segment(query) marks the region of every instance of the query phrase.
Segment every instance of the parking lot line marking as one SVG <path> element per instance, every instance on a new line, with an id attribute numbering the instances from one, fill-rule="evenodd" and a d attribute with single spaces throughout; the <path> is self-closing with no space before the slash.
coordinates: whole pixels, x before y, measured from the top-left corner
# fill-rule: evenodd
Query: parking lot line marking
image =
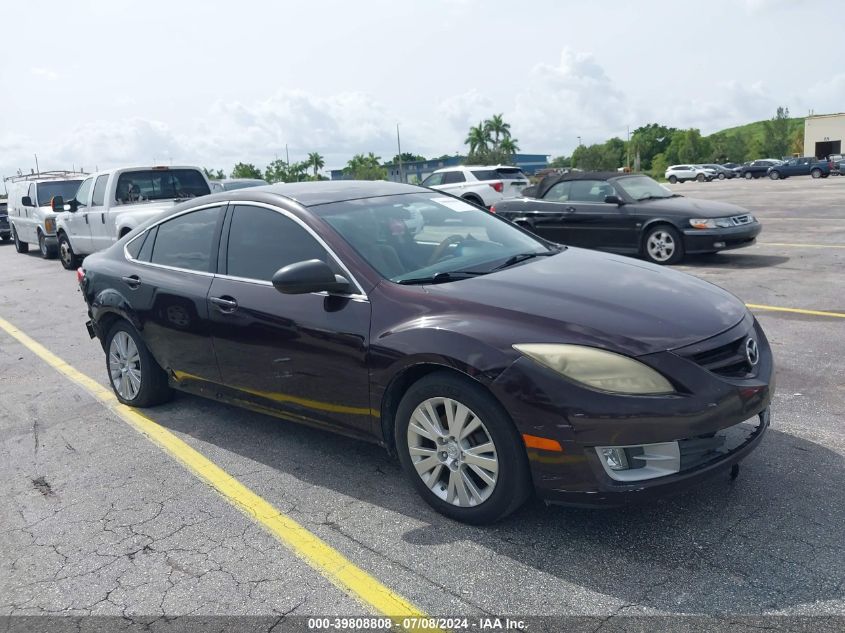
<path id="1" fill-rule="evenodd" d="M 746 304 L 747 308 L 768 311 L 776 311 L 801 314 L 815 316 L 819 316 L 841 318 L 845 318 L 845 313 L 832 312 L 783 307 L 755 304 Z"/>
<path id="2" fill-rule="evenodd" d="M 0 318 L 0 328 L 55 370 L 79 385 L 110 410 L 177 460 L 189 471 L 207 483 L 231 504 L 259 523 L 284 545 L 340 589 L 380 614 L 394 619 L 401 628 L 401 618 L 427 618 L 425 614 L 413 604 L 387 587 L 296 521 L 286 515 L 164 427 L 131 407 L 121 404 L 111 391 L 73 367 L 5 319 Z"/>
<path id="3" fill-rule="evenodd" d="M 759 245 L 764 246 L 775 246 L 792 247 L 815 248 L 838 248 L 840 249 L 845 248 L 845 245 L 841 244 L 818 244 L 796 243 L 786 243 L 764 242 L 758 242 Z"/>

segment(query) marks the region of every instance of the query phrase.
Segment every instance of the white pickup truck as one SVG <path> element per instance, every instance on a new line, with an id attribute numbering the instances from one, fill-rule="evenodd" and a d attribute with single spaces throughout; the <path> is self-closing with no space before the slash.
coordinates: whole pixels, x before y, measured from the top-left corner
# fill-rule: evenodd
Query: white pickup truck
<path id="1" fill-rule="evenodd" d="M 65 201 L 60 197 L 53 198 L 53 209 L 64 211 L 57 216 L 56 231 L 60 259 L 64 269 L 76 269 L 84 256 L 106 248 L 148 219 L 184 200 L 210 194 L 209 182 L 200 168 L 189 166 L 156 166 L 123 168 L 99 172 L 83 180 L 73 200 Z"/>

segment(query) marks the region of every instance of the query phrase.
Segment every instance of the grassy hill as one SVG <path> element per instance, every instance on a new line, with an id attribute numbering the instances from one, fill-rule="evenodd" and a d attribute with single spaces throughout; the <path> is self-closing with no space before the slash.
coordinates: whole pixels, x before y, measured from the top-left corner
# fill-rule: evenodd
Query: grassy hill
<path id="1" fill-rule="evenodd" d="M 762 143 L 764 139 L 764 127 L 765 121 L 758 121 L 743 125 L 724 129 L 714 133 L 708 136 L 723 135 L 727 137 L 740 135 L 750 142 L 753 138 Z M 788 118 L 789 124 L 789 135 L 791 136 L 799 129 L 803 130 L 804 122 L 804 117 Z"/>

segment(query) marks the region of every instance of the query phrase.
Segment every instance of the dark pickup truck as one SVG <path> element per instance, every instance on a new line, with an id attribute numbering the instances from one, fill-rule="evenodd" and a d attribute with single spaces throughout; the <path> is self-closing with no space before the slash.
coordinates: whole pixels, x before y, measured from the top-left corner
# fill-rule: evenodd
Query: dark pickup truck
<path id="1" fill-rule="evenodd" d="M 830 164 L 826 161 L 821 161 L 814 157 L 800 157 L 787 160 L 781 164 L 770 167 L 767 171 L 768 176 L 773 180 L 783 179 L 792 176 L 805 175 L 809 175 L 815 178 L 825 178 L 829 176 L 831 172 Z"/>

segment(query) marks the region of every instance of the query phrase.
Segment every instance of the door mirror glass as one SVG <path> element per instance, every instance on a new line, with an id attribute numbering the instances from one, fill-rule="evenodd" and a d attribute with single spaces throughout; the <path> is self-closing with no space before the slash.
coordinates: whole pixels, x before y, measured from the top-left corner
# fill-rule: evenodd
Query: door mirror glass
<path id="1" fill-rule="evenodd" d="M 21 202 L 22 205 L 26 207 L 33 207 L 34 205 L 30 196 L 23 196 Z"/>
<path id="2" fill-rule="evenodd" d="M 604 203 L 620 205 L 624 204 L 624 201 L 616 195 L 607 195 L 604 199 Z"/>
<path id="3" fill-rule="evenodd" d="M 64 201 L 62 196 L 58 195 L 52 198 L 51 203 L 51 207 L 54 212 L 59 212 L 64 210 Z"/>
<path id="4" fill-rule="evenodd" d="M 278 270 L 272 277 L 272 284 L 280 292 L 284 294 L 304 294 L 325 291 L 339 293 L 347 293 L 350 289 L 350 282 L 341 275 L 336 275 L 326 263 L 317 259 L 313 259 L 290 264 Z"/>

